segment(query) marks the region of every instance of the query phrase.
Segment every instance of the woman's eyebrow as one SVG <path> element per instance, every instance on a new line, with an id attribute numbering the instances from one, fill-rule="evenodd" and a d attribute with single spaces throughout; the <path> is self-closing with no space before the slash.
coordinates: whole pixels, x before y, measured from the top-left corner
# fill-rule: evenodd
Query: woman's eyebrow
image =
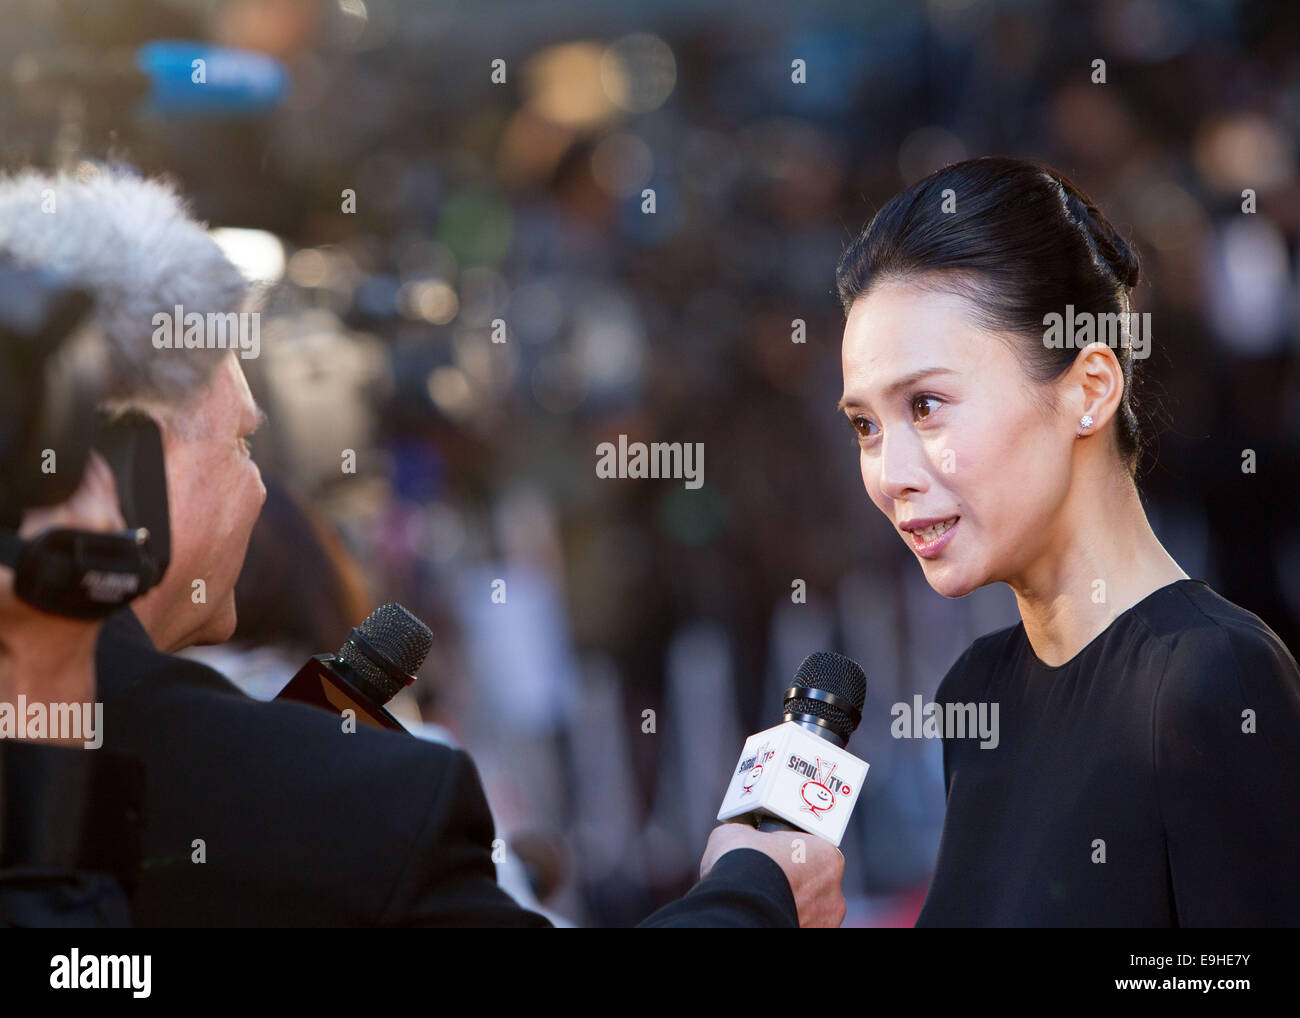
<path id="1" fill-rule="evenodd" d="M 886 397 L 892 397 L 900 391 L 911 387 L 924 378 L 935 375 L 946 375 L 957 374 L 956 370 L 935 366 L 915 371 L 897 380 L 886 387 L 885 392 Z M 860 402 L 854 397 L 846 392 L 835 408 L 841 413 L 848 404 Z"/>

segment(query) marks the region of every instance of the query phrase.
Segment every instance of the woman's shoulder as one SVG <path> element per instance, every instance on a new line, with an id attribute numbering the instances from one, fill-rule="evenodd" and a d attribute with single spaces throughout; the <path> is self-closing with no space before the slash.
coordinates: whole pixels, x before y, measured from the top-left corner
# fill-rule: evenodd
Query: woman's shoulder
<path id="1" fill-rule="evenodd" d="M 1138 606 L 1137 613 L 1152 636 L 1167 643 L 1172 656 L 1187 661 L 1198 661 L 1207 666 L 1224 666 L 1234 663 L 1260 665 L 1272 663 L 1296 670 L 1296 663 L 1289 650 L 1273 630 L 1255 614 L 1223 597 L 1201 580 L 1184 580 L 1171 585 Z"/>
<path id="2" fill-rule="evenodd" d="M 1248 610 L 1222 597 L 1204 582 L 1188 580 L 1174 584 L 1158 597 L 1146 599 L 1137 613 L 1153 638 L 1165 644 L 1167 655 L 1160 695 L 1168 711 L 1199 710 L 1225 703 L 1274 703 L 1279 697 L 1291 703 L 1300 702 L 1300 669 L 1289 649 L 1264 621 Z"/>

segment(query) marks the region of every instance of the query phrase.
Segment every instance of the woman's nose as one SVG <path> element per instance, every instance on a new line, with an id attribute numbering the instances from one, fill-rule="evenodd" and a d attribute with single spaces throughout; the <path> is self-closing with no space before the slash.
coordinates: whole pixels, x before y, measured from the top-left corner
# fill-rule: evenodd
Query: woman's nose
<path id="1" fill-rule="evenodd" d="M 894 500 L 906 499 L 909 495 L 921 493 L 928 489 L 928 469 L 922 445 L 908 430 L 882 437 L 880 461 L 880 486 L 883 494 Z"/>

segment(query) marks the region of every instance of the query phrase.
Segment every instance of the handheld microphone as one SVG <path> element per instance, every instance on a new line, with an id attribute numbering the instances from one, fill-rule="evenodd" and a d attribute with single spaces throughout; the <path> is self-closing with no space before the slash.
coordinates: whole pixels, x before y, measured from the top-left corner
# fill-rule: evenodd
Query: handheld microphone
<path id="1" fill-rule="evenodd" d="M 305 703 L 339 714 L 350 708 L 357 719 L 376 727 L 405 732 L 406 728 L 383 706 L 399 691 L 412 683 L 432 644 L 432 633 L 421 621 L 396 602 L 390 602 L 373 611 L 359 626 L 352 629 L 347 641 L 336 655 L 322 654 L 313 656 L 274 698 Z"/>
<path id="2" fill-rule="evenodd" d="M 865 697 L 866 679 L 862 669 L 851 659 L 829 651 L 810 654 L 798 669 L 793 685 L 785 691 L 782 724 L 748 737 L 716 819 L 757 824 L 760 830 L 800 830 L 817 835 L 838 846 L 870 765 L 848 753 L 845 748 L 860 719 Z"/>

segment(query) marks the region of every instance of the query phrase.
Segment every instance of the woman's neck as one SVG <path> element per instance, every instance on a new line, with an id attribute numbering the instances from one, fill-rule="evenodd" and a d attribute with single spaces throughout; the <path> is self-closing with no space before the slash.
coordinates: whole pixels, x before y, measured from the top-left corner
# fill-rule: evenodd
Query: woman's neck
<path id="1" fill-rule="evenodd" d="M 1106 479 L 1095 477 L 1084 483 L 1074 483 L 1050 545 L 1020 577 L 1007 581 L 1015 593 L 1027 636 L 1036 656 L 1048 666 L 1057 666 L 1070 660 L 1109 625 L 1112 620 L 1159 588 L 1188 577 L 1161 545 L 1149 524 L 1135 485 L 1127 476 L 1117 479 L 1113 473 Z"/>

